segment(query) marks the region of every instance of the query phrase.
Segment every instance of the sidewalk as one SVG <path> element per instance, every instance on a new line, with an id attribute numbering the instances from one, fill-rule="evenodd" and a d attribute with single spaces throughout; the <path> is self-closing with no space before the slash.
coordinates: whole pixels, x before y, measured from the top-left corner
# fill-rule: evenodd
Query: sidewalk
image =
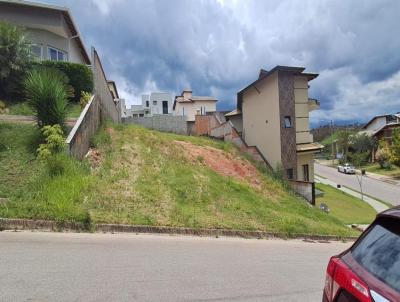
<path id="1" fill-rule="evenodd" d="M 388 206 L 377 200 L 368 196 L 363 195 L 363 200 L 373 207 L 376 211 L 378 213 L 379 213 L 389 208 Z M 328 179 L 323 178 L 317 175 L 315 175 L 315 181 L 319 183 L 325 184 L 337 188 L 337 184 L 334 182 Z M 357 192 L 346 187 L 341 186 L 343 187 L 337 189 L 340 190 L 344 192 L 357 198 L 361 199 L 361 193 Z"/>

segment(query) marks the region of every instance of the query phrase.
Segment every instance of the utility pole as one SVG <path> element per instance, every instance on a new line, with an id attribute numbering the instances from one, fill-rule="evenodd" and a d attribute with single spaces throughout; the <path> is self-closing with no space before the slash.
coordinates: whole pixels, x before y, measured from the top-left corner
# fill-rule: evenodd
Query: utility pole
<path id="1" fill-rule="evenodd" d="M 332 161 L 332 165 L 334 165 L 334 158 L 335 160 L 334 152 L 333 133 L 333 120 L 330 121 L 331 133 L 331 145 Z"/>

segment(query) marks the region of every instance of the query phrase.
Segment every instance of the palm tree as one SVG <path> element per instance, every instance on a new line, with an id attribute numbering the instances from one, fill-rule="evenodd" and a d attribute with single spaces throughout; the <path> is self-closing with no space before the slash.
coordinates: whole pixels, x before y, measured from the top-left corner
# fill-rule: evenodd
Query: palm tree
<path id="1" fill-rule="evenodd" d="M 34 111 L 39 127 L 58 124 L 65 128 L 65 121 L 68 111 L 68 98 L 73 96 L 73 89 L 69 86 L 67 77 L 61 72 L 53 68 L 38 67 L 31 70 L 26 77 L 24 84 L 24 90 L 26 99 L 28 103 Z"/>

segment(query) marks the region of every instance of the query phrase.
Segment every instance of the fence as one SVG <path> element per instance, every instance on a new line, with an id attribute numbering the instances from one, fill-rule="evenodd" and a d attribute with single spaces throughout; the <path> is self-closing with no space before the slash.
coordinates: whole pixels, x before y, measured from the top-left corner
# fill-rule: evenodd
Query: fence
<path id="1" fill-rule="evenodd" d="M 187 135 L 188 133 L 188 127 L 185 116 L 160 115 L 154 115 L 147 117 L 132 117 L 122 118 L 122 122 L 128 124 L 132 123 L 141 125 L 146 128 L 153 129 L 161 131 Z"/>
<path id="2" fill-rule="evenodd" d="M 102 67 L 100 59 L 95 49 L 92 47 L 92 68 L 94 83 L 94 95 L 81 113 L 77 121 L 66 139 L 67 149 L 68 153 L 78 159 L 83 159 L 89 149 L 91 137 L 95 134 L 101 123 L 106 120 L 110 120 L 114 122 L 120 122 L 120 114 L 114 101 L 108 86 L 104 71 Z"/>
<path id="3" fill-rule="evenodd" d="M 315 206 L 315 183 L 311 182 L 297 181 L 289 181 L 289 183 L 292 189 L 298 194 L 304 198 L 310 203 Z"/>

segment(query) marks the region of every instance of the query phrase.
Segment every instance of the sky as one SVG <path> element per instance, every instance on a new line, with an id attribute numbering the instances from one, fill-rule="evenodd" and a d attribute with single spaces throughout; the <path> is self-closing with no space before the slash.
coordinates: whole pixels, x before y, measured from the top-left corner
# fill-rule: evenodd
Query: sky
<path id="1" fill-rule="evenodd" d="M 211 95 L 218 99 L 218 110 L 234 109 L 236 105 L 236 93 L 257 78 L 260 68 L 268 70 L 277 65 L 299 66 L 305 67 L 306 71 L 320 73 L 319 77 L 310 82 L 309 96 L 319 100 L 322 108 L 311 113 L 311 122 L 315 125 L 327 123 L 331 119 L 336 123 L 368 121 L 374 115 L 400 112 L 400 0 L 331 1 L 303 0 L 296 1 L 276 0 L 156 0 L 41 0 L 45 2 L 69 7 L 73 17 L 78 26 L 88 51 L 93 44 L 101 57 L 108 78 L 116 81 L 119 92 L 129 105 L 139 103 L 142 94 L 154 91 L 168 91 L 174 96 L 189 88 L 193 90 L 193 95 Z"/>

